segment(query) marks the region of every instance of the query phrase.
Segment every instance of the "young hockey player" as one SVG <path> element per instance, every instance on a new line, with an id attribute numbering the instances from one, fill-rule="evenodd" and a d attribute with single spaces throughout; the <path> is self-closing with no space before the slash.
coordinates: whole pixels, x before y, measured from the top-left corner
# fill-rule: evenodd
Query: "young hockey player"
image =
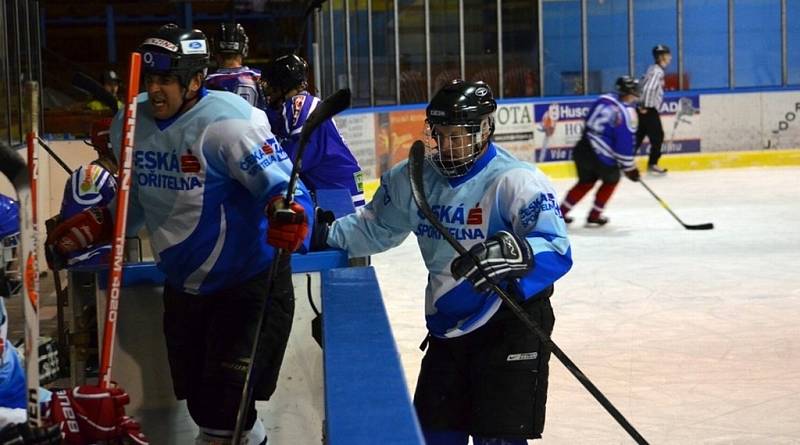
<path id="1" fill-rule="evenodd" d="M 428 445 L 466 445 L 471 434 L 474 443 L 520 445 L 541 436 L 544 425 L 550 350 L 491 292 L 469 255 L 459 256 L 419 211 L 411 195 L 407 162 L 402 162 L 383 175 L 375 197 L 361 212 L 335 220 L 327 239 L 328 245 L 346 250 L 352 256 L 371 255 L 397 246 L 412 232 L 416 237 L 429 274 L 426 292 L 427 349 L 420 372 L 414 402 Z M 554 316 L 550 302 L 554 282 L 571 269 L 571 249 L 553 188 L 540 170 L 520 161 L 490 141 L 494 128 L 495 101 L 487 83 L 456 80 L 436 93 L 427 108 L 426 162 L 423 173 L 427 198 L 439 219 L 492 276 L 518 298 L 526 311 L 548 334 L 553 330 Z"/>
<path id="2" fill-rule="evenodd" d="M 635 164 L 633 147 L 636 125 L 635 103 L 639 95 L 639 85 L 637 80 L 625 75 L 617 79 L 616 84 L 617 95 L 608 94 L 600 96 L 590 109 L 586 119 L 583 136 L 573 149 L 573 158 L 578 174 L 578 183 L 571 188 L 560 207 L 566 223 L 574 221 L 568 214 L 572 207 L 580 201 L 594 186 L 597 181 L 601 180 L 601 185 L 596 193 L 594 204 L 587 218 L 587 226 L 604 226 L 609 221 L 602 214 L 620 180 L 620 168 L 631 181 L 639 181 L 640 173 Z"/>
<path id="3" fill-rule="evenodd" d="M 138 50 L 142 55 L 145 92 L 139 96 L 130 194 L 129 233 L 136 233 L 143 222 L 148 230 L 159 268 L 166 276 L 164 295 L 164 327 L 174 391 L 178 399 L 186 399 L 191 416 L 200 428 L 197 444 L 223 444 L 231 441 L 252 344 L 257 334 L 265 347 L 256 360 L 255 400 L 267 400 L 273 392 L 291 327 L 294 305 L 289 256 L 280 257 L 279 271 L 270 282 L 267 278 L 276 247 L 292 252 L 307 242 L 308 222 L 313 214 L 309 194 L 301 184 L 288 208 L 282 204 L 292 166 L 287 156 L 270 131 L 264 112 L 225 92 L 207 91 L 203 85 L 208 58 L 207 41 L 202 32 L 166 25 L 145 40 Z M 76 246 L 100 242 L 107 233 L 111 215 L 107 209 L 95 209 L 65 221 L 50 241 L 64 255 Z M 263 426 L 257 419 L 254 400 L 247 411 L 247 443 L 260 444 L 267 442 Z M 121 144 L 122 112 L 112 126 L 112 145 Z M 269 303 L 261 332 L 254 331 L 267 294 Z M 72 236 L 75 228 L 87 237 Z"/>
<path id="4" fill-rule="evenodd" d="M 214 50 L 218 68 L 215 73 L 208 75 L 206 85 L 209 89 L 229 91 L 239 95 L 248 101 L 251 105 L 263 110 L 266 110 L 266 102 L 261 85 L 261 72 L 242 65 L 248 53 L 248 38 L 242 25 L 237 23 L 220 23 L 214 42 L 215 46 Z"/>
<path id="5" fill-rule="evenodd" d="M 105 118 L 94 122 L 91 127 L 90 140 L 87 144 L 97 152 L 98 158 L 88 165 L 80 167 L 71 174 L 65 185 L 60 212 L 56 219 L 55 225 L 72 217 L 87 209 L 94 207 L 108 207 L 116 195 L 116 181 L 117 161 L 110 144 L 109 132 L 112 118 Z M 69 267 L 81 265 L 94 265 L 107 264 L 111 248 L 110 244 L 103 244 L 78 250 L 67 255 L 65 264 L 51 264 L 57 270 L 63 267 Z M 51 255 L 50 259 L 51 263 L 59 259 Z"/>
<path id="6" fill-rule="evenodd" d="M 293 159 L 304 123 L 321 100 L 307 91 L 307 63 L 294 53 L 276 58 L 267 65 L 264 75 L 267 84 L 268 104 L 267 113 L 272 129 L 289 155 Z M 320 125 L 311 136 L 303 156 L 300 177 L 305 185 L 313 192 L 319 189 L 345 189 L 350 191 L 354 206 L 358 208 L 364 205 L 363 174 L 358 163 L 336 127 L 332 118 Z"/>

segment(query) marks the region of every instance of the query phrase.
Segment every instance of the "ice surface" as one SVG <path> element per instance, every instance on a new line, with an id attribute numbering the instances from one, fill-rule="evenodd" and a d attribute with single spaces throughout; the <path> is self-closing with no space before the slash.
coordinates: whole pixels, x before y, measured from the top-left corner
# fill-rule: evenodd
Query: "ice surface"
<path id="1" fill-rule="evenodd" d="M 577 218 L 569 230 L 575 264 L 571 272 L 557 284 L 553 304 L 557 318 L 553 338 L 652 444 L 800 444 L 800 168 L 741 169 L 672 173 L 663 178 L 644 178 L 684 221 L 691 224 L 713 222 L 716 227 L 710 231 L 689 231 L 680 226 L 642 187 L 623 179 L 607 208 L 610 224 L 600 229 L 582 228 L 593 195 L 589 195 L 570 213 Z M 412 395 L 422 355 L 418 347 L 425 334 L 423 294 L 426 276 L 413 236 L 396 249 L 373 257 Z M 548 413 L 542 444 L 583 444 L 632 443 L 628 436 L 557 360 L 552 358 Z M 561 197 L 573 181 L 554 181 Z"/>

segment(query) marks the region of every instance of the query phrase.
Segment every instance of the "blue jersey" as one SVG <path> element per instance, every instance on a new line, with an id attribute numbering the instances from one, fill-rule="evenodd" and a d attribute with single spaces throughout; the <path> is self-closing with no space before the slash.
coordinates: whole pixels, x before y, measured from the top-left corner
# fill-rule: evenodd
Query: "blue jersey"
<path id="1" fill-rule="evenodd" d="M 618 165 L 625 171 L 636 169 L 634 160 L 635 135 L 637 127 L 637 119 L 635 109 L 632 104 L 624 104 L 612 95 L 602 95 L 595 102 L 587 115 L 584 132 L 593 150 L 603 164 L 611 166 Z"/>
<path id="2" fill-rule="evenodd" d="M 304 153 L 302 163 L 301 180 L 313 191 L 320 189 L 345 189 L 350 191 L 354 206 L 359 207 L 364 206 L 363 175 L 360 166 L 339 132 L 333 120 L 329 119 L 321 124 L 312 134 Z M 267 109 L 267 112 L 272 129 L 281 142 L 287 153 L 294 159 L 302 128 L 309 115 L 321 100 L 305 91 L 286 101 L 280 110 Z"/>
<path id="3" fill-rule="evenodd" d="M 65 220 L 88 208 L 95 207 L 108 207 L 116 195 L 116 179 L 109 171 L 98 164 L 94 163 L 89 165 L 80 167 L 71 174 L 65 185 L 60 212 L 61 221 Z M 110 243 L 98 246 L 93 246 L 67 255 L 67 267 L 83 265 L 95 265 L 107 263 L 111 248 Z"/>
<path id="4" fill-rule="evenodd" d="M 444 177 L 426 162 L 423 173 L 426 194 L 434 212 L 452 235 L 467 249 L 501 230 L 512 231 L 529 242 L 535 255 L 535 266 L 527 276 L 515 281 L 517 292 L 526 300 L 551 285 L 571 268 L 572 263 L 570 246 L 555 192 L 546 177 L 534 167 L 520 161 L 494 144 L 490 144 L 486 152 L 476 163 L 467 176 L 450 179 Z M 421 214 L 411 196 L 407 164 L 404 160 L 382 176 L 380 186 L 371 202 L 361 212 L 338 219 L 331 228 L 328 240 L 329 245 L 347 250 L 350 255 L 356 257 L 371 255 L 398 245 L 411 233 L 415 235 L 429 273 L 426 291 L 426 319 L 429 332 L 437 337 L 456 337 L 470 332 L 485 324 L 500 307 L 501 301 L 493 292 L 480 293 L 465 279 L 454 279 L 449 268 L 457 253 Z"/>
<path id="5" fill-rule="evenodd" d="M 261 72 L 256 69 L 252 69 L 245 66 L 236 68 L 220 68 L 215 72 L 207 76 L 206 81 L 206 86 L 211 89 L 216 90 L 228 91 L 239 95 L 245 99 L 250 105 L 264 110 L 266 107 L 266 101 L 260 84 Z"/>
<path id="6" fill-rule="evenodd" d="M 263 212 L 269 199 L 286 191 L 292 166 L 291 161 L 271 132 L 265 113 L 227 92 L 209 91 L 189 110 L 168 122 L 155 120 L 146 94 L 139 94 L 136 122 L 129 210 L 128 233 L 136 233 L 143 222 L 148 230 L 158 266 L 171 286 L 192 294 L 208 294 L 240 283 L 266 269 L 274 256 L 274 249 L 266 244 L 267 222 Z M 312 228 L 313 208 L 308 191 L 300 184 L 294 199 L 305 207 Z M 121 137 L 122 113 L 118 113 L 112 126 L 111 141 L 118 153 Z"/>

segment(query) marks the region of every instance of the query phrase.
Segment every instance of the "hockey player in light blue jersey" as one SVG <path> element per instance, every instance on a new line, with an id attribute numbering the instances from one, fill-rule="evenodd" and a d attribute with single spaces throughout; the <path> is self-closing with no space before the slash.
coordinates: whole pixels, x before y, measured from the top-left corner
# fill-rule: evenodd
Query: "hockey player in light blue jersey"
<path id="1" fill-rule="evenodd" d="M 228 91 L 240 95 L 253 106 L 263 110 L 266 110 L 266 102 L 261 83 L 261 71 L 243 65 L 243 60 L 247 57 L 249 46 L 249 40 L 242 25 L 238 23 L 228 23 L 220 23 L 215 39 L 214 37 L 215 55 L 218 65 L 217 71 L 209 75 L 206 80 L 206 86 L 210 89 Z"/>
<path id="2" fill-rule="evenodd" d="M 465 445 L 472 434 L 475 444 L 499 443 L 517 445 L 541 436 L 544 424 L 549 352 L 540 342 L 485 285 L 468 256 L 460 257 L 418 210 L 411 196 L 407 163 L 403 161 L 382 176 L 380 186 L 371 202 L 360 212 L 334 221 L 326 243 L 345 250 L 352 256 L 367 256 L 398 246 L 411 232 L 415 235 L 429 273 L 426 291 L 427 351 L 422 363 L 414 402 L 428 445 Z M 433 210 L 450 232 L 501 282 L 519 298 L 526 311 L 549 333 L 555 320 L 549 299 L 553 292 L 553 284 L 572 267 L 571 250 L 555 192 L 544 174 L 491 142 L 496 104 L 486 83 L 457 81 L 440 89 L 427 108 L 426 164 L 423 172 L 426 194 Z"/>
<path id="3" fill-rule="evenodd" d="M 616 85 L 618 95 L 605 94 L 599 97 L 587 114 L 583 135 L 573 150 L 573 156 L 579 179 L 566 196 L 560 207 L 566 221 L 570 223 L 573 219 L 567 214 L 594 186 L 599 179 L 602 183 L 596 194 L 594 204 L 587 218 L 587 226 L 604 226 L 609 221 L 602 214 L 620 179 L 620 169 L 631 181 L 639 181 L 640 173 L 634 162 L 634 144 L 637 125 L 634 105 L 640 93 L 638 81 L 628 76 L 617 78 Z"/>
<path id="4" fill-rule="evenodd" d="M 186 399 L 190 414 L 200 428 L 197 444 L 230 443 L 254 337 L 259 335 L 263 353 L 256 358 L 254 399 L 265 400 L 273 393 L 292 322 L 294 305 L 289 256 L 280 257 L 279 270 L 270 283 L 268 271 L 277 247 L 291 252 L 308 243 L 308 228 L 313 209 L 308 191 L 301 184 L 288 209 L 283 204 L 292 164 L 271 132 L 265 114 L 239 97 L 226 92 L 207 91 L 203 86 L 208 58 L 207 40 L 201 31 L 166 25 L 141 44 L 145 92 L 138 97 L 128 231 L 135 234 L 142 223 L 147 228 L 159 268 L 166 276 L 164 295 L 164 327 L 174 391 L 178 399 Z M 83 242 L 71 229 L 77 227 L 83 238 L 101 236 L 111 214 L 102 208 L 56 231 L 50 242 L 62 253 L 73 245 Z M 267 442 L 263 426 L 257 419 L 254 400 L 249 407 L 244 429 L 249 430 L 246 443 L 261 444 Z M 112 142 L 117 149 L 121 141 L 122 112 L 112 125 Z M 270 295 L 262 331 L 256 334 L 256 326 L 266 295 Z"/>
<path id="5" fill-rule="evenodd" d="M 307 63 L 297 55 L 289 54 L 277 58 L 269 63 L 264 72 L 264 77 L 267 83 L 268 104 L 267 113 L 272 129 L 288 154 L 294 159 L 301 131 L 306 120 L 321 100 L 307 91 Z M 350 191 L 354 206 L 358 208 L 364 205 L 363 174 L 358 162 L 343 139 L 333 120 L 329 119 L 321 124 L 311 136 L 303 156 L 300 177 L 312 192 L 322 189 L 344 189 Z"/>

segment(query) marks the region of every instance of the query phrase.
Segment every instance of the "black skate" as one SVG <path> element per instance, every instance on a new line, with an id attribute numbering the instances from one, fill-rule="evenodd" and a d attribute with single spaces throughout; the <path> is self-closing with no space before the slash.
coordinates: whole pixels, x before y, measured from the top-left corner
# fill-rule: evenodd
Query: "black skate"
<path id="1" fill-rule="evenodd" d="M 563 218 L 566 224 L 571 224 L 574 220 L 575 219 L 571 217 L 566 215 L 563 215 Z"/>
<path id="2" fill-rule="evenodd" d="M 601 216 L 588 216 L 587 219 L 586 226 L 589 227 L 601 227 L 608 223 L 609 219 L 605 217 Z"/>
<path id="3" fill-rule="evenodd" d="M 648 172 L 652 175 L 659 176 L 665 176 L 668 170 L 657 165 L 649 165 L 648 168 Z"/>

